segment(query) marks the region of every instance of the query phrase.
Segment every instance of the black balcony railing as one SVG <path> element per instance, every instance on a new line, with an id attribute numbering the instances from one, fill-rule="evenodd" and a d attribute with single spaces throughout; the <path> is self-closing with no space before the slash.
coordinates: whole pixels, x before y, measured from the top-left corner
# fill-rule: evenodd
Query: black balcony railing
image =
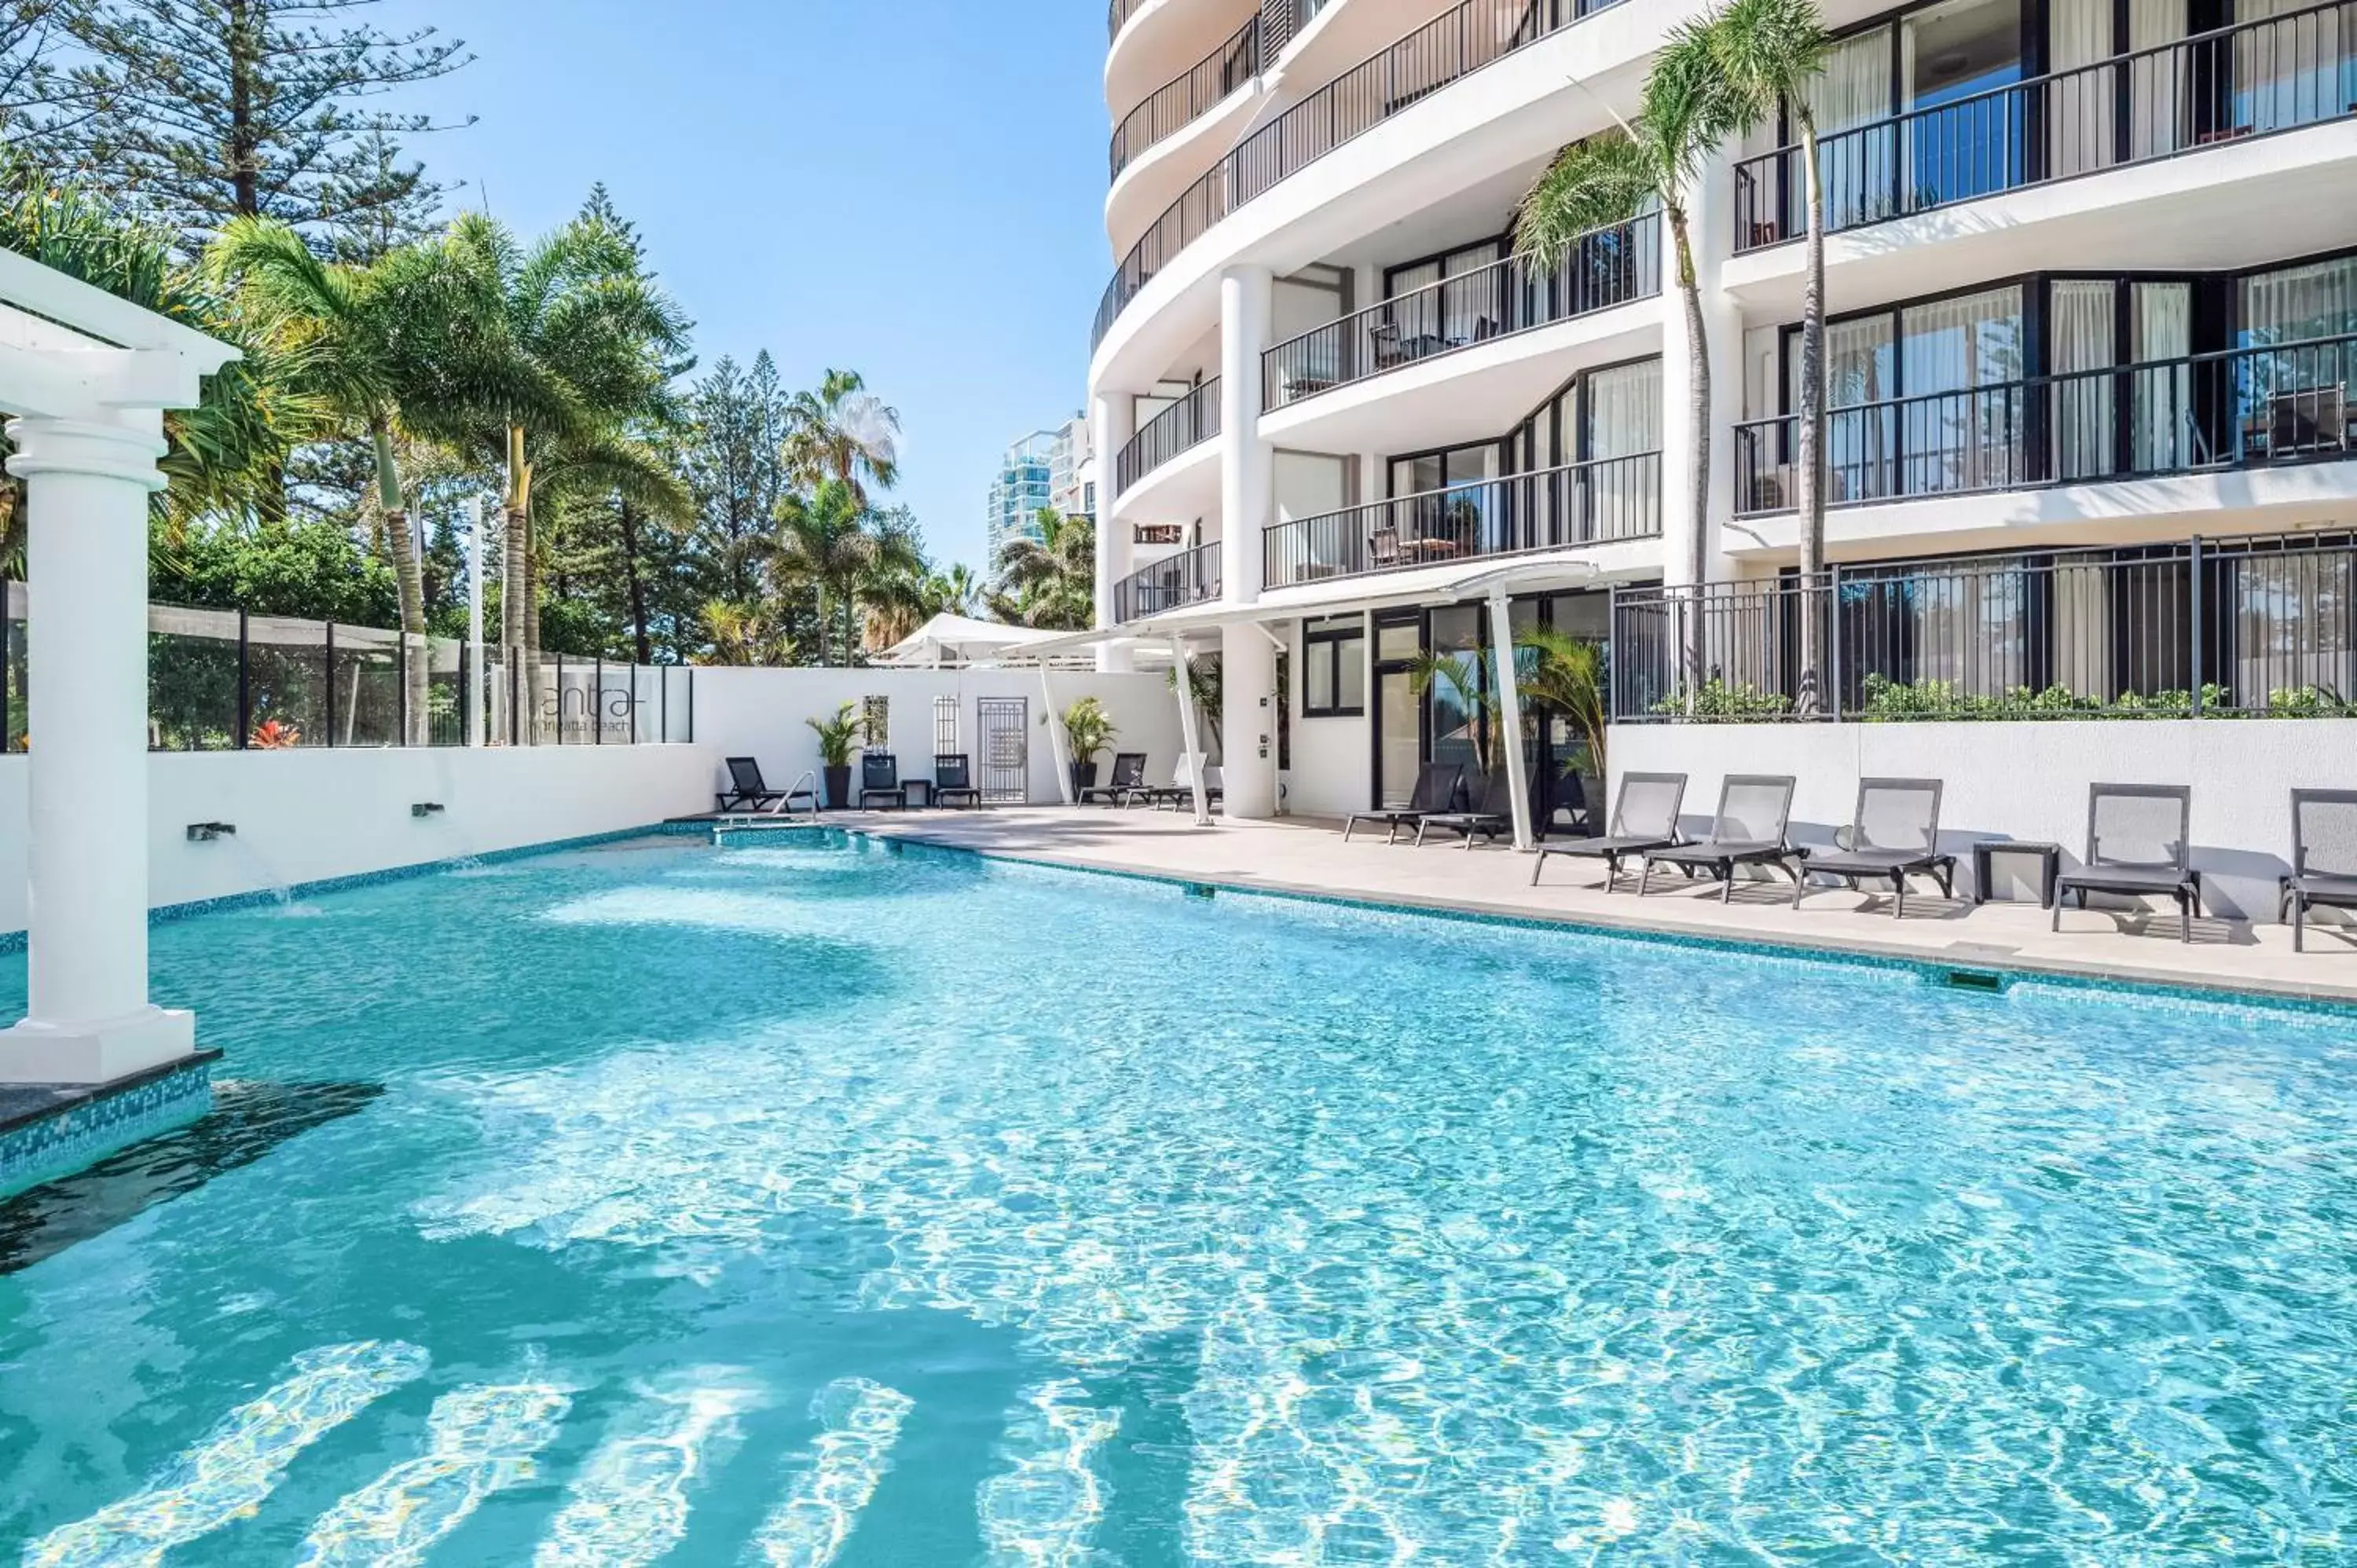
<path id="1" fill-rule="evenodd" d="M 2357 0 L 2334 0 L 2308 9 L 2249 22 L 1842 131 L 1820 139 L 1819 161 L 1828 231 L 1850 230 L 2027 186 L 2173 157 L 2209 147 L 2357 114 Z M 1744 161 L 1735 169 L 1738 253 L 1779 244 L 1805 233 L 1806 198 L 1800 148 L 1789 147 Z"/>
<path id="2" fill-rule="evenodd" d="M 1180 252 L 1229 213 L 1355 137 L 1437 91 L 1529 45 L 1628 0 L 1462 0 L 1461 4 L 1318 89 L 1246 138 L 1170 205 L 1125 257 L 1104 293 L 1095 321 L 1092 349 L 1136 294 Z"/>
<path id="3" fill-rule="evenodd" d="M 1657 214 L 1582 237 L 1560 268 L 1543 273 L 1524 256 L 1516 256 L 1418 289 L 1330 322 L 1268 350 L 1264 357 L 1265 406 L 1277 409 L 1338 387 L 1495 338 L 1511 336 L 1659 295 L 1662 276 Z"/>
<path id="4" fill-rule="evenodd" d="M 1822 662 L 1813 718 L 1869 721 L 2357 716 L 2357 540 L 2346 534 L 2177 542 L 2110 550 L 2046 550 L 1996 557 L 1900 561 L 1842 567 L 1812 578 L 1619 591 L 1613 599 L 1613 712 L 1618 722 L 1760 722 L 1798 718 L 1803 619 L 1818 618 Z"/>
<path id="5" fill-rule="evenodd" d="M 1115 179 L 1138 156 L 1201 118 L 1257 76 L 1262 69 L 1260 17 L 1254 16 L 1237 33 L 1188 71 L 1161 87 L 1128 114 L 1113 134 L 1109 171 Z"/>
<path id="6" fill-rule="evenodd" d="M 1221 378 L 1211 378 L 1154 415 L 1122 450 L 1116 461 L 1116 494 L 1125 493 L 1143 477 L 1180 454 L 1221 434 Z"/>
<path id="7" fill-rule="evenodd" d="M 1321 580 L 1464 560 L 1657 536 L 1661 530 L 1661 459 L 1658 452 L 1598 460 L 1397 498 L 1271 525 L 1264 531 L 1264 585 L 1273 589 Z"/>
<path id="8" fill-rule="evenodd" d="M 2357 334 L 2006 382 L 1834 410 L 1828 414 L 1825 455 L 1828 505 L 1847 505 L 1994 490 L 2185 474 L 2357 456 Z M 1798 421 L 1790 416 L 1739 424 L 1735 430 L 1736 507 L 1742 515 L 1781 511 L 1796 504 L 1792 475 Z"/>
<path id="9" fill-rule="evenodd" d="M 1113 615 L 1115 624 L 1126 624 L 1186 606 L 1219 598 L 1222 587 L 1222 545 L 1216 542 L 1180 552 L 1139 569 L 1114 585 Z"/>
<path id="10" fill-rule="evenodd" d="M 1148 0 L 1109 0 L 1108 14 L 1108 40 L 1109 44 L 1118 36 L 1131 16 L 1146 4 Z"/>

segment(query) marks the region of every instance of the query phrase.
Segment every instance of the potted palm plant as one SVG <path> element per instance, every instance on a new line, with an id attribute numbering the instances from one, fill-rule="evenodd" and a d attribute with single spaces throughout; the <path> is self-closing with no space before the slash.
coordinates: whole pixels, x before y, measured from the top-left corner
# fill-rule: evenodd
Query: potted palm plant
<path id="1" fill-rule="evenodd" d="M 864 736 L 865 724 L 855 703 L 845 701 L 831 719 L 810 718 L 805 721 L 818 736 L 827 804 L 832 810 L 848 809 L 851 786 L 851 755 Z"/>
<path id="2" fill-rule="evenodd" d="M 1599 820 L 1604 804 L 1605 748 L 1608 725 L 1606 655 L 1602 645 L 1551 628 L 1531 627 L 1517 633 L 1517 685 L 1526 703 L 1541 703 L 1564 718 L 1579 738 L 1584 755 L 1574 764 L 1591 815 Z"/>
<path id="3" fill-rule="evenodd" d="M 1070 706 L 1061 716 L 1069 748 L 1074 799 L 1095 784 L 1097 771 L 1096 756 L 1107 749 L 1118 732 L 1099 699 L 1093 696 L 1082 698 Z"/>

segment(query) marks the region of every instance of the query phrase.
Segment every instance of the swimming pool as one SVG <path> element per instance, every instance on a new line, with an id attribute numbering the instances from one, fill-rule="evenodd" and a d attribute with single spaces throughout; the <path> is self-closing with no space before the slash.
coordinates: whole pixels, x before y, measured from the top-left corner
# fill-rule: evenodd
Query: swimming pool
<path id="1" fill-rule="evenodd" d="M 1564 1561 L 2116 1563 L 2344 1560 L 2357 1530 L 2357 1171 L 2349 1018 L 2035 983 L 1971 994 L 1910 972 L 1224 895 L 813 835 L 726 847 L 639 841 L 160 927 L 154 988 L 229 1052 L 214 1121 L 0 1224 L 0 1535 L 35 1563 L 1534 1563 Z M 0 979 L 0 1005 L 21 1004 L 22 957 Z"/>

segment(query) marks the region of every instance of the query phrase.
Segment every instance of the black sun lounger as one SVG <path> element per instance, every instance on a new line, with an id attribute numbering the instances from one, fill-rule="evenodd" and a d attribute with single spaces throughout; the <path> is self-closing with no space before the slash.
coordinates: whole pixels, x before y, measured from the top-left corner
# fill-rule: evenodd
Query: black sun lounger
<path id="1" fill-rule="evenodd" d="M 1344 842 L 1348 843 L 1357 824 L 1362 822 L 1383 823 L 1387 828 L 1387 843 L 1395 843 L 1400 828 L 1415 826 L 1426 817 L 1453 812 L 1463 773 L 1461 767 L 1455 764 L 1428 764 L 1422 768 L 1405 808 L 1352 813 L 1345 822 Z"/>
<path id="2" fill-rule="evenodd" d="M 1646 896 L 1653 865 L 1658 862 L 1678 866 L 1691 875 L 1699 871 L 1708 871 L 1721 881 L 1722 904 L 1731 900 L 1735 867 L 1749 865 L 1773 865 L 1798 880 L 1794 853 L 1788 838 L 1789 818 L 1796 780 L 1789 776 L 1729 775 L 1724 781 L 1720 804 L 1709 834 L 1700 842 L 1644 851 L 1639 895 Z"/>
<path id="3" fill-rule="evenodd" d="M 973 784 L 970 757 L 963 754 L 942 754 L 934 757 L 934 780 L 931 795 L 933 805 L 944 807 L 962 805 L 977 809 L 982 803 L 982 792 Z"/>
<path id="4" fill-rule="evenodd" d="M 1606 835 L 1547 844 L 1539 849 L 1531 884 L 1536 886 L 1549 856 L 1601 859 L 1608 865 L 1604 891 L 1612 892 L 1623 861 L 1652 850 L 1674 846 L 1684 841 L 1678 822 L 1687 779 L 1684 774 L 1625 773 Z"/>
<path id="5" fill-rule="evenodd" d="M 1147 757 L 1142 753 L 1120 753 L 1115 756 L 1108 784 L 1081 789 L 1077 796 L 1077 803 L 1083 805 L 1101 800 L 1108 806 L 1123 805 L 1128 793 L 1144 788 Z"/>
<path id="6" fill-rule="evenodd" d="M 1462 834 L 1465 848 L 1469 852 L 1477 836 L 1491 842 L 1512 832 L 1511 778 L 1505 774 L 1491 774 L 1481 778 L 1465 811 L 1430 813 L 1417 820 L 1415 843 L 1421 847 L 1429 830 L 1436 828 Z"/>
<path id="7" fill-rule="evenodd" d="M 716 794 L 716 812 L 759 811 L 780 806 L 790 814 L 796 800 L 807 801 L 813 811 L 819 807 L 815 794 L 810 790 L 789 791 L 768 789 L 757 759 L 747 756 L 725 759 L 733 788 Z"/>
<path id="8" fill-rule="evenodd" d="M 1904 918 L 1908 876 L 1926 874 L 1936 880 L 1944 897 L 1952 897 L 1956 857 L 1940 852 L 1937 836 L 1943 781 L 1924 779 L 1863 779 L 1846 847 L 1823 851 L 1804 850 L 1793 896 L 1793 907 L 1798 908 L 1812 874 L 1842 877 L 1853 889 L 1865 881 L 1889 879 L 1896 894 L 1895 918 Z"/>

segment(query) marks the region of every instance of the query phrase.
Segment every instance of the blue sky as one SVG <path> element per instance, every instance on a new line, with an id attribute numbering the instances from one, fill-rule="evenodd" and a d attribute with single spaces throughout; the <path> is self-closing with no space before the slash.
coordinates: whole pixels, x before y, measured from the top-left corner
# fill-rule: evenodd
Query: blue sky
<path id="1" fill-rule="evenodd" d="M 435 173 L 525 232 L 563 221 L 598 179 L 641 229 L 656 267 L 694 317 L 703 362 L 770 349 L 790 386 L 813 385 L 828 366 L 858 369 L 904 418 L 906 470 L 898 498 L 915 508 L 935 557 L 982 565 L 984 492 L 1007 444 L 1080 411 L 1084 399 L 1089 321 L 1111 265 L 1101 220 L 1108 130 L 1102 95 L 1103 0 L 386 0 L 372 15 L 386 28 L 431 24 L 464 39 L 479 59 L 454 77 L 404 94 L 401 106 L 480 119 L 474 126 L 419 139 L 414 149 Z"/>

